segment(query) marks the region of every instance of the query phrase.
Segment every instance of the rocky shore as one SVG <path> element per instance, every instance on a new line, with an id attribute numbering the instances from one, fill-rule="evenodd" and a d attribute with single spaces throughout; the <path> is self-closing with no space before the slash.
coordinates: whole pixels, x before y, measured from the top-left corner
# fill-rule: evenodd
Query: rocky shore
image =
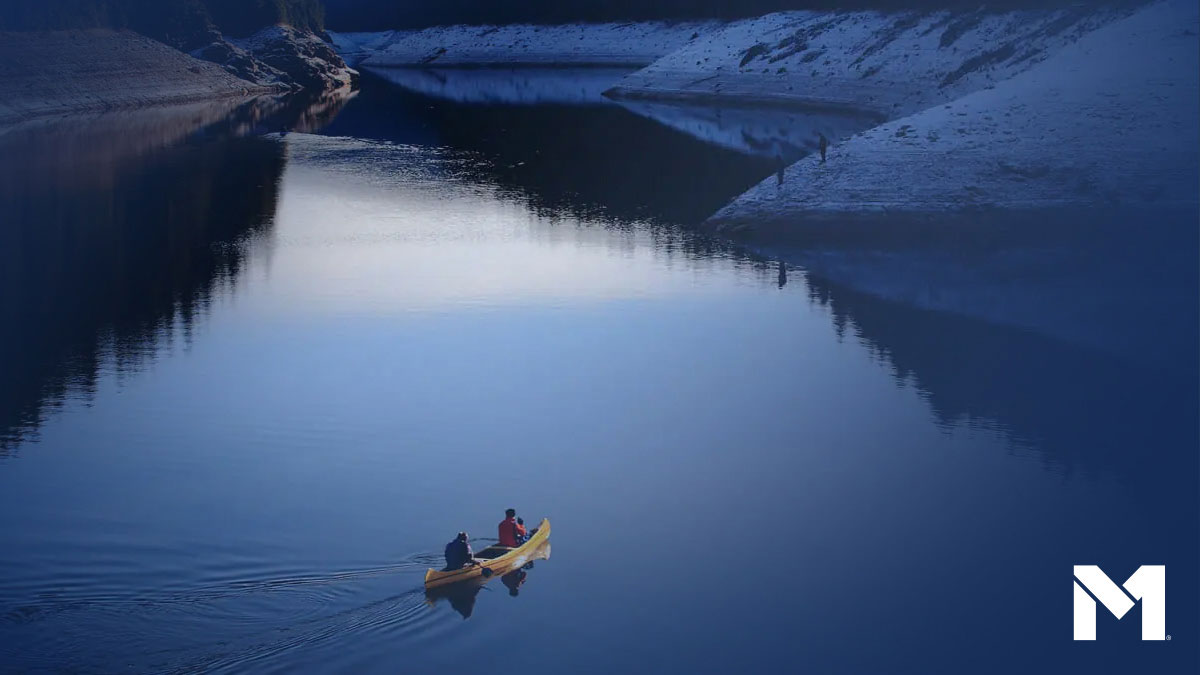
<path id="1" fill-rule="evenodd" d="M 129 31 L 93 30 L 0 33 L 0 81 L 7 92 L 0 100 L 0 123 L 9 123 L 25 119 L 71 113 L 253 96 L 278 91 L 275 85 L 256 83 L 236 77 L 217 65 L 197 59 L 154 40 Z"/>
<path id="2" fill-rule="evenodd" d="M 305 91 L 311 97 L 352 88 L 357 84 L 357 72 L 347 66 L 331 45 L 315 34 L 280 25 L 265 28 L 245 39 L 229 39 L 212 30 L 204 37 L 211 42 L 188 53 L 133 31 L 103 29 L 0 32 L 0 83 L 7 93 L 0 101 L 0 125 L 38 117 L 213 100 Z"/>
<path id="3" fill-rule="evenodd" d="M 252 80 L 260 73 L 264 73 L 295 88 L 321 92 L 355 86 L 358 79 L 358 72 L 348 67 L 329 42 L 317 35 L 284 25 L 266 27 L 246 38 L 218 41 L 207 47 L 192 53 L 202 58 L 212 55 L 220 57 L 226 51 L 225 44 L 230 47 L 224 64 L 239 76 Z M 242 55 L 251 59 L 248 64 Z M 247 67 L 250 72 L 243 73 Z"/>

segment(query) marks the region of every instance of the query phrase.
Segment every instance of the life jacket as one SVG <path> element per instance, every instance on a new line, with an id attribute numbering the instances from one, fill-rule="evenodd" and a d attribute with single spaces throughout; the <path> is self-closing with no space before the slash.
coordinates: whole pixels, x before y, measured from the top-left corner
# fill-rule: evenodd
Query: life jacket
<path id="1" fill-rule="evenodd" d="M 507 547 L 516 547 L 520 545 L 522 537 L 526 534 L 526 530 L 524 526 L 517 523 L 515 518 L 507 518 L 500 522 L 498 528 L 499 545 Z"/>

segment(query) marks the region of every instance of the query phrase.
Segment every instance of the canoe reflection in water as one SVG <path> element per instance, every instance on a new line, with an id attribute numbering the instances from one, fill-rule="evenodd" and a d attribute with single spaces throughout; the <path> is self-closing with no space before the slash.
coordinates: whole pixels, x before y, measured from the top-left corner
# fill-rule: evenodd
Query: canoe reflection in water
<path id="1" fill-rule="evenodd" d="M 444 599 L 448 601 L 451 607 L 466 619 L 472 615 L 478 595 L 492 578 L 476 577 L 461 582 L 426 590 L 426 602 L 429 607 L 435 607 L 439 600 Z M 507 590 L 509 595 L 515 597 L 519 595 L 521 587 L 527 582 L 530 570 L 534 568 L 533 560 L 547 560 L 550 555 L 550 543 L 545 541 L 533 551 L 529 562 L 522 566 L 507 573 L 500 577 L 501 582 Z"/>
<path id="2" fill-rule="evenodd" d="M 523 585 L 527 577 L 527 569 L 532 569 L 534 563 L 530 562 L 524 567 L 513 571 L 501 577 L 501 581 L 509 590 L 509 594 L 514 597 L 518 596 L 520 586 Z"/>

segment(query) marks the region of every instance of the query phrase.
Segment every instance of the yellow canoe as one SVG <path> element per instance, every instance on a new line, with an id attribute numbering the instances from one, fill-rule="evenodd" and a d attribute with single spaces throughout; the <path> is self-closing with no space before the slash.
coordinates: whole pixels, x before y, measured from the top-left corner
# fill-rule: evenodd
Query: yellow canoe
<path id="1" fill-rule="evenodd" d="M 519 547 L 512 548 L 495 545 L 473 554 L 480 564 L 466 566 L 457 570 L 447 571 L 428 569 L 425 578 L 425 588 L 433 588 L 479 577 L 489 578 L 493 576 L 501 576 L 519 568 L 532 560 L 548 558 L 549 553 L 546 544 L 550 534 L 550 524 L 548 519 L 543 519 L 533 535 Z"/>

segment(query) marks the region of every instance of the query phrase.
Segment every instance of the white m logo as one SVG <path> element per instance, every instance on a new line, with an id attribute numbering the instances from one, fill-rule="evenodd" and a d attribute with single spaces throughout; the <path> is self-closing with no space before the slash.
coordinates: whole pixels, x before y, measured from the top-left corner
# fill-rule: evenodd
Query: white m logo
<path id="1" fill-rule="evenodd" d="M 1097 565 L 1075 565 L 1074 570 L 1074 640 L 1096 640 L 1096 603 L 1084 588 L 1091 592 L 1117 619 L 1121 619 L 1134 605 L 1135 601 L 1142 600 L 1142 640 L 1165 640 L 1165 565 L 1143 565 L 1123 583 L 1124 590 L 1116 585 Z"/>

